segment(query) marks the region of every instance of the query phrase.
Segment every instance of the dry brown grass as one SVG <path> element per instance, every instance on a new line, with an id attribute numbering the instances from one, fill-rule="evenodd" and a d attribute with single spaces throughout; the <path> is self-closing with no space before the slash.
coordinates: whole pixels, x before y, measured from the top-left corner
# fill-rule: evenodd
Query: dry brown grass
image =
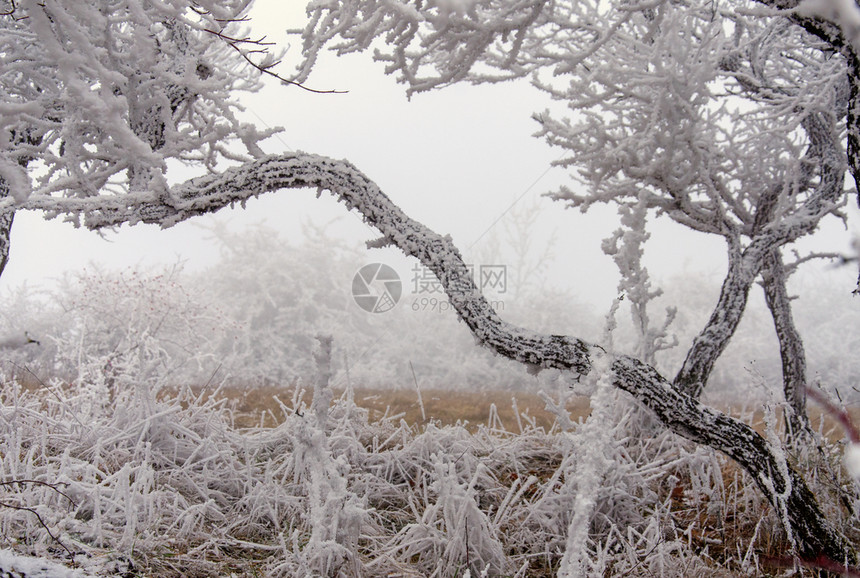
<path id="1" fill-rule="evenodd" d="M 405 420 L 409 425 L 421 425 L 433 422 L 439 425 L 463 424 L 473 432 L 479 424 L 490 425 L 491 406 L 495 406 L 497 416 L 505 430 L 515 432 L 530 425 L 550 430 L 555 417 L 545 409 L 545 404 L 539 396 L 528 392 L 509 392 L 497 390 L 475 391 L 421 390 L 424 409 L 423 417 L 417 392 L 413 390 L 357 389 L 354 394 L 356 404 L 370 412 L 371 422 L 386 417 Z M 289 405 L 296 392 L 294 387 L 267 386 L 244 389 L 236 387 L 222 389 L 219 393 L 235 412 L 236 425 L 242 427 L 260 426 L 274 427 L 283 421 L 283 412 L 275 397 Z M 810 401 L 809 414 L 813 427 L 833 441 L 841 440 L 845 433 L 838 421 Z M 763 411 L 759 408 L 738 408 L 729 406 L 721 409 L 749 424 L 762 435 L 765 429 Z M 573 397 L 566 406 L 573 420 L 587 417 L 590 412 L 589 398 L 585 397 Z M 860 406 L 848 407 L 854 423 L 860 425 Z M 310 403 L 312 392 L 304 391 L 302 399 L 306 404 Z M 781 428 L 783 423 L 781 412 L 777 411 L 777 424 Z M 343 394 L 341 390 L 334 393 L 337 398 Z M 514 402 L 518 411 L 514 412 Z"/>
<path id="2" fill-rule="evenodd" d="M 834 442 L 843 439 L 846 432 L 837 419 L 810 400 L 807 408 L 811 426 L 817 432 Z M 720 409 L 750 425 L 759 433 L 764 435 L 766 427 L 763 410 L 759 407 L 738 409 L 730 406 Z M 860 426 L 860 406 L 850 406 L 846 408 L 854 424 Z M 775 413 L 778 434 L 783 437 L 784 431 L 784 422 L 782 409 L 778 408 Z"/>
<path id="3" fill-rule="evenodd" d="M 517 432 L 530 426 L 542 428 L 548 431 L 554 423 L 554 416 L 545 409 L 545 404 L 537 395 L 525 392 L 486 391 L 470 392 L 439 390 L 422 390 L 423 415 L 417 392 L 413 390 L 358 389 L 353 393 L 356 405 L 368 410 L 370 420 L 375 421 L 385 417 L 404 420 L 411 425 L 422 425 L 433 422 L 439 425 L 461 424 L 473 431 L 481 424 L 492 426 L 500 425 L 508 431 Z M 282 409 L 276 398 L 290 406 L 295 393 L 294 387 L 259 387 L 254 389 L 225 388 L 220 391 L 219 396 L 225 398 L 235 413 L 236 425 L 242 427 L 260 426 L 274 427 L 284 420 Z M 589 399 L 584 397 L 574 397 L 568 404 L 567 408 L 574 420 L 580 417 L 586 417 L 590 412 Z M 310 403 L 312 392 L 304 392 L 302 399 L 306 404 Z M 493 405 L 498 420 L 501 424 L 490 422 Z M 341 396 L 344 391 L 335 391 L 335 397 Z"/>
<path id="4" fill-rule="evenodd" d="M 539 396 L 528 392 L 509 392 L 498 390 L 487 390 L 474 392 L 445 390 L 421 390 L 424 409 L 423 418 L 416 390 L 406 389 L 356 389 L 355 404 L 370 411 L 369 420 L 375 421 L 385 417 L 403 419 L 410 425 L 421 425 L 433 422 L 439 425 L 452 425 L 460 422 L 473 432 L 479 424 L 488 425 L 492 404 L 503 427 L 510 432 L 518 432 L 520 424 L 524 427 L 531 425 L 548 430 L 553 426 L 554 416 L 545 409 L 545 404 Z M 283 412 L 275 397 L 289 405 L 295 393 L 295 386 L 261 386 L 248 388 L 236 387 L 222 388 L 217 395 L 234 410 L 236 427 L 273 427 L 284 421 Z M 810 421 L 814 429 L 832 441 L 842 440 L 846 433 L 838 421 L 810 399 L 808 408 Z M 763 411 L 758 407 L 740 407 L 728 405 L 718 409 L 749 424 L 762 435 L 765 430 Z M 591 412 L 588 397 L 572 397 L 567 407 L 572 419 L 586 418 Z M 33 391 L 45 388 L 45 384 L 31 373 L 23 372 L 16 379 L 27 390 Z M 853 423 L 860 428 L 860 404 L 846 408 Z M 784 424 L 781 411 L 777 409 L 776 417 L 780 435 Z M 312 392 L 305 390 L 302 399 L 306 404 L 310 403 Z M 343 390 L 335 390 L 335 398 L 343 395 Z M 518 410 L 514 412 L 514 402 Z"/>

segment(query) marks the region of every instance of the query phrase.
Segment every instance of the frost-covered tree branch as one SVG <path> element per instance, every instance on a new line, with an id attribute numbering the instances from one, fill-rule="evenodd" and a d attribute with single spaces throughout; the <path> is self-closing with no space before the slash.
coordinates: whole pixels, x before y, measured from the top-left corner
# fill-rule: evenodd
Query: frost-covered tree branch
<path id="1" fill-rule="evenodd" d="M 846 150 L 849 169 L 855 182 L 855 188 L 860 190 L 860 60 L 857 53 L 860 48 L 860 7 L 852 0 L 835 0 L 831 1 L 811 0 L 757 0 L 762 4 L 775 9 L 785 17 L 799 26 L 809 34 L 819 39 L 831 50 L 840 54 L 845 62 L 845 78 L 848 89 L 847 102 L 844 108 L 846 112 L 847 142 Z M 860 193 L 857 198 L 860 204 Z"/>
<path id="2" fill-rule="evenodd" d="M 3 3 L 0 25 L 0 196 L 22 201 L 33 191 L 80 197 L 122 194 L 129 190 L 166 189 L 167 161 L 176 160 L 212 169 L 220 159 L 243 161 L 260 154 L 256 142 L 268 135 L 238 121 L 236 95 L 260 87 L 256 72 L 221 39 L 237 32 L 251 0 L 126 3 L 118 0 L 87 0 L 71 3 L 22 0 Z M 0 274 L 9 258 L 11 229 L 16 206 L 8 206 L 0 215 Z M 248 154 L 239 153 L 233 142 L 243 143 Z"/>
<path id="3" fill-rule="evenodd" d="M 458 314 L 482 346 L 536 369 L 557 369 L 587 375 L 596 357 L 603 355 L 600 347 L 572 336 L 544 335 L 507 323 L 498 316 L 475 285 L 460 254 L 449 238 L 439 235 L 403 213 L 375 184 L 350 163 L 303 153 L 266 157 L 215 175 L 203 176 L 162 192 L 132 193 L 111 199 L 102 198 L 80 199 L 33 195 L 22 208 L 79 216 L 88 227 L 95 229 L 126 223 L 146 222 L 168 226 L 262 194 L 282 189 L 308 188 L 331 192 L 350 209 L 355 209 L 388 240 L 410 256 L 414 256 L 438 277 Z M 721 450 L 747 469 L 778 511 L 785 511 L 791 532 L 799 539 L 800 554 L 809 557 L 823 555 L 844 564 L 857 560 L 853 547 L 830 525 L 802 477 L 784 463 L 763 438 L 746 425 L 699 403 L 694 397 L 677 389 L 654 369 L 635 358 L 620 356 L 612 361 L 613 385 L 633 395 L 639 402 L 652 410 L 667 427 L 690 440 Z"/>
<path id="4" fill-rule="evenodd" d="M 21 201 L 32 191 L 83 197 L 138 188 L 165 188 L 166 161 L 173 159 L 213 168 L 219 158 L 246 160 L 259 151 L 255 143 L 264 135 L 236 120 L 237 94 L 259 87 L 256 72 L 210 31 L 231 32 L 250 2 L 246 0 L 223 2 L 151 2 L 136 6 L 120 1 L 88 0 L 71 4 L 22 0 L 0 19 L 2 129 L 9 138 L 0 139 L 0 174 L 15 199 Z M 231 142 L 245 143 L 250 156 L 231 150 Z"/>
<path id="5" fill-rule="evenodd" d="M 623 228 L 617 229 L 611 237 L 603 241 L 602 250 L 613 258 L 621 275 L 618 287 L 618 292 L 629 300 L 632 319 L 637 340 L 635 357 L 650 365 L 656 364 L 656 352 L 676 346 L 678 338 L 669 339 L 668 329 L 676 314 L 676 308 L 669 308 L 664 323 L 658 328 L 653 327 L 648 311 L 648 306 L 651 301 L 662 294 L 661 288 L 652 290 L 650 275 L 640 260 L 644 254 L 644 244 L 651 235 L 646 231 L 647 213 L 647 204 L 641 201 L 632 206 L 619 206 Z"/>

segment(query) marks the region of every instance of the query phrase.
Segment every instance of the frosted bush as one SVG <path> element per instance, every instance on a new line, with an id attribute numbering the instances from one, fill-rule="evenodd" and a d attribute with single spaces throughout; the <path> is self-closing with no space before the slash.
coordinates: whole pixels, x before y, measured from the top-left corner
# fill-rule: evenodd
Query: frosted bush
<path id="1" fill-rule="evenodd" d="M 179 283 L 181 271 L 176 267 L 155 274 L 132 269 L 119 272 L 86 271 L 66 281 L 56 299 L 63 312 L 55 322 L 54 330 L 48 337 L 50 348 L 45 354 L 53 354 L 52 374 L 71 380 L 79 389 L 94 388 L 97 398 L 108 404 L 113 403 L 118 390 L 145 387 L 156 390 L 167 385 L 176 385 L 213 371 L 217 366 L 212 355 L 204 353 L 212 350 L 211 344 L 219 333 L 232 324 L 217 307 L 208 304 L 203 296 L 192 293 Z"/>
<path id="2" fill-rule="evenodd" d="M 479 465 L 472 476 L 462 480 L 456 463 L 449 462 L 450 457 L 433 454 L 429 465 L 433 469 L 425 473 L 433 476 L 423 480 L 425 487 L 424 503 L 415 505 L 421 510 L 420 518 L 403 528 L 394 539 L 393 554 L 399 558 L 415 561 L 415 569 L 429 576 L 449 576 L 472 571 L 478 576 L 502 574 L 508 565 L 505 559 L 503 547 L 492 519 L 480 509 L 478 491 L 483 484 L 481 479 L 489 473 Z"/>
<path id="3" fill-rule="evenodd" d="M 12 64 L 0 72 L 0 91 L 7 106 L 2 123 L 11 138 L 5 139 L 0 174 L 6 192 L 22 202 L 32 193 L 52 193 L 83 198 L 102 194 L 107 198 L 132 191 L 163 192 L 168 185 L 165 175 L 169 159 L 212 170 L 219 161 L 249 158 L 237 149 L 242 144 L 250 156 L 261 153 L 256 143 L 270 134 L 238 121 L 235 114 L 242 109 L 236 96 L 259 88 L 258 74 L 233 47 L 247 53 L 255 47 L 241 41 L 231 48 L 221 35 L 242 37 L 241 23 L 250 3 L 246 0 L 212 2 L 208 0 L 137 3 L 85 0 L 69 4 L 48 4 L 26 1 L 3 2 L 0 18 L 3 52 Z"/>

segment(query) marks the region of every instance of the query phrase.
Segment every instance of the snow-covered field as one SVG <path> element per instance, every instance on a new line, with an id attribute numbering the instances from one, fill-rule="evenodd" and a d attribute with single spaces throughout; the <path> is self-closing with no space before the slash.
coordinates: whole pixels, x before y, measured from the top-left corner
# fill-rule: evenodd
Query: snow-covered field
<path id="1" fill-rule="evenodd" d="M 4 479 L 0 490 L 1 568 L 25 576 L 466 576 L 548 576 L 553 575 L 670 576 L 758 575 L 774 569 L 788 544 L 779 523 L 749 480 L 718 454 L 679 441 L 611 391 L 597 390 L 590 419 L 572 422 L 557 405 L 558 421 L 549 431 L 522 423 L 510 431 L 493 418 L 472 432 L 459 425 L 414 427 L 397 418 L 371 422 L 348 391 L 330 405 L 331 391 L 322 379 L 312 393 L 313 401 L 282 400 L 282 424 L 272 429 L 236 429 L 223 401 L 203 400 L 187 389 L 176 396 L 157 396 L 146 387 L 125 387 L 107 404 L 83 392 L 49 386 L 31 393 L 7 383 L 0 398 L 0 449 Z M 858 521 L 845 508 L 858 508 L 857 487 L 839 471 L 841 447 L 828 444 L 819 455 L 802 457 L 835 521 L 856 538 Z M 73 570 L 59 572 L 50 563 L 63 563 Z"/>

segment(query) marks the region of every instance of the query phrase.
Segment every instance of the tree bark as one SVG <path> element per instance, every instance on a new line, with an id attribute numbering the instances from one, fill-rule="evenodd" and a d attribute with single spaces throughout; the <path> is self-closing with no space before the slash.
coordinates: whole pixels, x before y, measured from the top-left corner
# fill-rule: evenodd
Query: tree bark
<path id="1" fill-rule="evenodd" d="M 756 272 L 749 267 L 737 248 L 736 240 L 733 246 L 729 248 L 729 269 L 723 283 L 718 301 L 704 329 L 695 337 L 682 366 L 673 382 L 676 388 L 694 398 L 700 396 L 714 365 L 728 344 L 742 318 L 747 302 L 750 289 L 754 281 Z"/>
<path id="2" fill-rule="evenodd" d="M 781 517 L 797 543 L 798 552 L 804 560 L 814 560 L 823 557 L 847 566 L 856 563 L 857 557 L 853 546 L 827 520 L 823 511 L 805 481 L 760 435 L 745 424 L 701 404 L 693 398 L 675 389 L 652 368 L 632 358 L 624 357 L 612 363 L 616 386 L 632 394 L 639 402 L 653 410 L 663 424 L 679 435 L 723 452 L 744 468 L 750 475 Z"/>
<path id="3" fill-rule="evenodd" d="M 847 129 L 847 155 L 849 168 L 855 184 L 858 205 L 860 205 L 860 60 L 855 52 L 851 51 L 848 57 L 848 70 L 849 98 L 846 123 Z"/>
<path id="4" fill-rule="evenodd" d="M 819 174 L 819 180 L 801 207 L 788 219 L 774 219 L 781 187 L 762 192 L 753 223 L 750 224 L 750 242 L 741 250 L 740 232 L 727 232 L 729 267 L 717 305 L 704 329 L 694 340 L 682 367 L 674 380 L 675 386 L 694 397 L 699 397 L 717 360 L 724 350 L 741 320 L 752 284 L 770 259 L 774 250 L 816 229 L 821 219 L 836 208 L 843 193 L 845 172 L 840 145 L 834 135 L 831 119 L 821 114 L 808 114 L 801 123 L 810 141 L 805 159 L 809 161 L 805 181 L 811 179 L 814 166 Z M 795 337 L 800 338 L 795 329 Z"/>
<path id="5" fill-rule="evenodd" d="M 762 281 L 767 305 L 771 313 L 779 343 L 782 368 L 783 387 L 785 399 L 790 409 L 786 411 L 785 420 L 789 439 L 797 440 L 812 432 L 806 411 L 806 359 L 802 338 L 793 321 L 790 299 L 786 287 L 787 276 L 779 250 L 775 249 L 768 254 L 762 274 Z"/>
<path id="6" fill-rule="evenodd" d="M 197 178 L 176 187 L 166 195 L 130 194 L 114 198 L 67 199 L 33 196 L 26 208 L 82 215 L 87 226 L 95 229 L 125 223 L 158 223 L 165 227 L 197 215 L 214 212 L 223 207 L 277 189 L 309 188 L 331 192 L 350 209 L 358 209 L 364 219 L 380 231 L 384 241 L 401 249 L 405 254 L 416 257 L 437 276 L 459 316 L 482 345 L 506 357 L 538 369 L 553 368 L 583 374 L 590 372 L 593 356 L 603 355 L 601 348 L 571 336 L 541 334 L 503 322 L 476 287 L 461 256 L 449 237 L 441 236 L 404 214 L 376 185 L 349 163 L 300 152 L 262 158 L 219 174 Z M 759 434 L 741 422 L 700 404 L 695 398 L 676 388 L 653 368 L 631 357 L 616 357 L 611 365 L 615 385 L 634 396 L 641 403 L 652 410 L 666 427 L 688 439 L 724 452 L 749 472 L 795 536 L 799 554 L 805 558 L 824 556 L 841 564 L 854 564 L 857 558 L 854 548 L 829 522 L 805 482 Z M 760 250 L 755 242 L 751 249 Z"/>
<path id="7" fill-rule="evenodd" d="M 11 231 L 15 213 L 14 210 L 0 210 L 0 276 L 1 276 L 9 260 L 11 244 Z"/>
<path id="8" fill-rule="evenodd" d="M 0 208 L 0 278 L 9 260 L 11 244 L 11 231 L 15 213 L 15 207 Z M 11 196 L 11 192 L 8 184 L 5 179 L 0 179 L 0 198 L 7 198 Z"/>

